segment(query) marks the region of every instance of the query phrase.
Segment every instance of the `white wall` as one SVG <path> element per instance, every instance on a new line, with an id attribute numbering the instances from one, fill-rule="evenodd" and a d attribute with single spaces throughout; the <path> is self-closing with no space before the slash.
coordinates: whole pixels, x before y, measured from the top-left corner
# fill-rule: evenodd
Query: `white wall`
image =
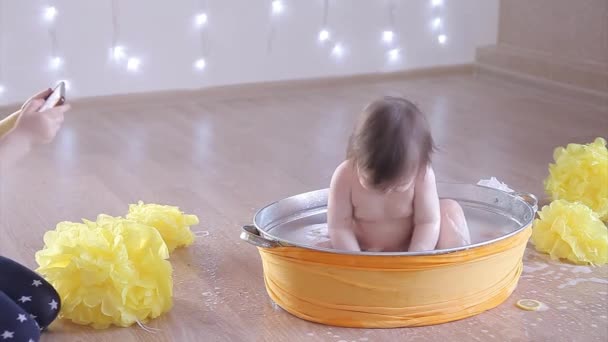
<path id="1" fill-rule="evenodd" d="M 0 104 L 17 102 L 36 90 L 53 84 L 60 79 L 68 79 L 72 85 L 68 96 L 76 97 L 175 89 L 275 80 L 308 78 L 355 74 L 472 62 L 476 46 L 496 43 L 498 16 L 498 0 L 444 0 L 441 8 L 433 8 L 430 0 L 395 0 L 396 45 L 403 49 L 400 60 L 391 63 L 386 56 L 387 46 L 381 40 L 381 32 L 388 27 L 388 0 L 330 0 L 329 25 L 334 41 L 341 41 L 346 50 L 342 59 L 331 56 L 331 43 L 323 45 L 318 42 L 317 36 L 322 24 L 323 0 L 283 0 L 285 10 L 280 16 L 271 16 L 271 0 L 208 0 L 208 22 L 204 29 L 208 37 L 207 66 L 203 72 L 193 69 L 193 62 L 200 56 L 199 29 L 194 26 L 194 15 L 200 11 L 200 0 L 116 0 L 119 6 L 120 40 L 129 54 L 141 57 L 142 63 L 139 72 L 128 72 L 124 64 L 118 65 L 109 59 L 111 44 L 111 1 L 57 0 L 53 1 L 29 0 L 10 1 L 0 0 L 0 60 L 1 66 L 0 83 L 5 87 L 0 97 Z M 43 18 L 43 9 L 50 3 L 59 10 L 55 22 L 59 53 L 64 59 L 63 69 L 56 71 L 49 70 L 50 46 L 48 23 Z M 437 32 L 431 28 L 431 19 L 437 15 L 441 15 L 448 40 L 444 46 L 437 43 Z M 272 22 L 276 29 L 272 52 L 266 49 Z"/>

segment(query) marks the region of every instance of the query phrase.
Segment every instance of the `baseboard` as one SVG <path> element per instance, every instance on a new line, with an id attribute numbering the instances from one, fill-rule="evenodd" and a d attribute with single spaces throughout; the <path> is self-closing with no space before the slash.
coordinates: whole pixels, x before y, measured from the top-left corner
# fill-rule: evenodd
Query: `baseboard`
<path id="1" fill-rule="evenodd" d="M 77 107 L 88 105 L 103 105 L 148 104 L 167 104 L 206 96 L 217 98 L 235 99 L 262 95 L 313 87 L 319 88 L 346 85 L 374 83 L 386 81 L 444 76 L 453 75 L 473 74 L 473 64 L 451 65 L 421 68 L 392 72 L 385 72 L 332 77 L 289 80 L 240 84 L 193 89 L 173 90 L 103 96 L 85 97 L 72 100 L 71 104 Z M 0 113 L 4 113 L 6 109 L 15 108 L 16 104 L 0 107 Z"/>
<path id="2" fill-rule="evenodd" d="M 548 92 L 553 96 L 562 96 L 572 100 L 582 102 L 597 107 L 608 110 L 608 93 L 596 91 L 566 84 L 549 80 L 539 77 L 532 76 L 528 74 L 511 71 L 478 62 L 475 66 L 475 75 L 483 77 L 488 77 L 518 84 L 532 87 L 538 90 Z"/>
<path id="3" fill-rule="evenodd" d="M 598 106 L 605 107 L 608 100 L 608 65 L 598 61 L 587 61 L 566 59 L 560 56 L 535 50 L 521 48 L 504 44 L 485 46 L 477 48 L 476 55 L 476 72 L 480 75 L 485 75 L 495 78 L 499 78 L 506 81 L 529 85 L 540 89 L 547 90 L 556 95 L 575 99 Z"/>

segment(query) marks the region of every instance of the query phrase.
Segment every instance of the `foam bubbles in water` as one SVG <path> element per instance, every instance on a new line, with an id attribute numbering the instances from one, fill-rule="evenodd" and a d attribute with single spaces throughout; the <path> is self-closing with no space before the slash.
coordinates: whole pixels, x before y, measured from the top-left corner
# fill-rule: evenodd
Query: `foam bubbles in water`
<path id="1" fill-rule="evenodd" d="M 308 212 L 302 212 L 295 216 L 287 219 L 280 224 L 272 228 L 269 233 L 283 240 L 302 245 L 319 248 L 331 248 L 330 239 L 328 233 L 326 210 L 316 210 Z M 510 218 L 481 208 L 463 206 L 463 208 L 470 232 L 472 243 L 475 244 L 499 238 L 512 232 L 519 228 L 519 224 Z"/>
<path id="2" fill-rule="evenodd" d="M 330 240 L 328 232 L 328 228 L 327 224 L 314 224 L 316 225 L 309 226 L 307 230 L 305 231 L 306 235 L 305 237 L 305 241 L 313 245 L 317 245 L 321 243 L 326 242 Z"/>

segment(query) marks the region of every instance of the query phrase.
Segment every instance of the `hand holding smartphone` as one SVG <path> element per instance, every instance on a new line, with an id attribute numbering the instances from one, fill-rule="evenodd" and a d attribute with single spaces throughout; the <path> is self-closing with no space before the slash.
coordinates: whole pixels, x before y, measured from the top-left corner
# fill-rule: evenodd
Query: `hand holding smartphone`
<path id="1" fill-rule="evenodd" d="M 42 105 L 38 111 L 41 112 L 62 104 L 65 103 L 65 82 L 59 82 L 59 84 L 55 87 L 50 95 L 45 99 L 45 103 Z"/>
<path id="2" fill-rule="evenodd" d="M 20 135 L 29 139 L 35 144 L 51 142 L 54 138 L 59 130 L 64 120 L 64 115 L 70 108 L 69 104 L 65 104 L 65 83 L 61 82 L 52 90 L 46 90 L 34 96 L 25 103 L 18 117 L 14 130 L 15 133 L 21 133 Z"/>

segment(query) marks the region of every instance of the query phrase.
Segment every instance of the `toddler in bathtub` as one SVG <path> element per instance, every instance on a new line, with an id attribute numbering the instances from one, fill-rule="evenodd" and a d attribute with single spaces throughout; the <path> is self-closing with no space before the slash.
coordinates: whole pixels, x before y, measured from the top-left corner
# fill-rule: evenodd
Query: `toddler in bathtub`
<path id="1" fill-rule="evenodd" d="M 405 99 L 396 97 L 385 97 L 372 103 L 366 107 L 349 141 L 346 160 L 337 167 L 331 181 L 328 203 L 328 231 L 332 247 L 339 250 L 389 252 L 407 251 L 415 252 L 464 246 L 470 243 L 470 235 L 462 208 L 456 201 L 438 198 L 435 176 L 431 163 L 434 144 L 427 121 L 417 106 Z"/>

